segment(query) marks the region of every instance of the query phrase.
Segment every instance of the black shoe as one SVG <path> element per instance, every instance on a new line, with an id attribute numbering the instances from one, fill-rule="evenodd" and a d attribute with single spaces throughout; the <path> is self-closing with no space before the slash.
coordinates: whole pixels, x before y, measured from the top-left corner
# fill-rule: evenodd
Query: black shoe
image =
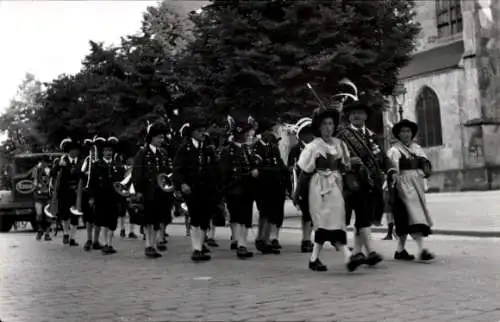
<path id="1" fill-rule="evenodd" d="M 424 249 L 419 256 L 419 260 L 422 261 L 429 261 L 434 259 L 435 257 L 435 255 L 434 255 L 428 251 L 429 250 Z"/>
<path id="2" fill-rule="evenodd" d="M 219 245 L 216 241 L 216 240 L 212 238 L 208 238 L 210 239 L 207 239 L 206 244 L 211 247 L 219 247 Z"/>
<path id="3" fill-rule="evenodd" d="M 157 245 L 157 249 L 160 251 L 165 251 L 167 250 L 167 246 L 166 243 L 162 242 L 159 242 Z"/>
<path id="4" fill-rule="evenodd" d="M 278 248 L 272 245 L 266 245 L 265 248 L 264 253 L 267 254 L 272 254 L 277 255 L 281 253 L 281 250 Z"/>
<path id="5" fill-rule="evenodd" d="M 365 253 L 359 252 L 361 253 L 354 254 L 350 257 L 353 258 L 357 261 L 361 262 L 363 264 L 367 264 L 367 259 L 365 255 L 363 254 Z"/>
<path id="6" fill-rule="evenodd" d="M 43 233 L 44 232 L 41 231 L 37 232 L 36 239 L 38 241 L 40 241 L 42 239 Z"/>
<path id="7" fill-rule="evenodd" d="M 304 253 L 311 253 L 313 250 L 313 244 L 312 242 L 308 240 L 303 240 L 301 244 L 301 252 Z"/>
<path id="8" fill-rule="evenodd" d="M 103 254 L 108 255 L 116 253 L 116 250 L 111 246 L 105 245 L 102 249 Z"/>
<path id="9" fill-rule="evenodd" d="M 282 247 L 277 239 L 275 239 L 271 241 L 271 244 L 274 248 L 281 249 Z"/>
<path id="10" fill-rule="evenodd" d="M 124 238 L 125 236 L 126 238 L 126 234 L 124 229 L 123 228 L 120 232 L 120 237 Z"/>
<path id="11" fill-rule="evenodd" d="M 128 235 L 128 238 L 133 239 L 138 239 L 138 237 L 134 232 L 130 232 Z"/>
<path id="12" fill-rule="evenodd" d="M 230 249 L 233 250 L 237 250 L 238 248 L 237 243 L 236 241 L 232 241 L 230 245 Z"/>
<path id="13" fill-rule="evenodd" d="M 92 248 L 92 241 L 90 240 L 88 240 L 85 244 L 83 248 L 86 251 L 90 251 Z"/>
<path id="14" fill-rule="evenodd" d="M 203 244 L 201 252 L 204 254 L 206 254 L 211 253 L 210 249 L 204 244 Z"/>
<path id="15" fill-rule="evenodd" d="M 262 240 L 256 240 L 255 243 L 255 248 L 259 251 L 263 253 L 264 253 L 265 247 L 266 245 L 264 241 Z"/>
<path id="16" fill-rule="evenodd" d="M 52 241 L 52 239 L 49 233 L 46 233 L 44 237 L 44 240 L 47 241 Z"/>
<path id="17" fill-rule="evenodd" d="M 97 242 L 93 242 L 92 245 L 92 249 L 95 250 L 101 250 L 103 247 L 98 241 Z"/>
<path id="18" fill-rule="evenodd" d="M 393 240 L 393 238 L 392 234 L 388 234 L 381 240 Z"/>
<path id="19" fill-rule="evenodd" d="M 246 247 L 242 246 L 239 246 L 237 249 L 237 257 L 241 259 L 245 259 L 253 257 L 253 252 L 249 251 Z"/>
<path id="20" fill-rule="evenodd" d="M 348 271 L 351 272 L 355 271 L 357 268 L 365 263 L 365 256 L 361 253 L 359 254 L 350 256 L 350 261 L 349 261 L 346 266 Z"/>
<path id="21" fill-rule="evenodd" d="M 194 250 L 192 255 L 191 257 L 192 261 L 196 262 L 207 261 L 211 259 L 211 256 L 198 250 Z"/>
<path id="22" fill-rule="evenodd" d="M 309 261 L 309 269 L 313 271 L 317 271 L 322 272 L 327 271 L 327 266 L 326 266 L 318 259 L 317 259 L 313 262 Z"/>
<path id="23" fill-rule="evenodd" d="M 79 244 L 74 240 L 76 239 L 70 239 L 69 244 L 69 246 L 79 246 Z"/>
<path id="24" fill-rule="evenodd" d="M 68 243 L 69 245 L 69 235 L 64 235 L 63 238 L 63 244 L 67 245 Z"/>
<path id="25" fill-rule="evenodd" d="M 146 248 L 145 249 L 145 253 L 146 257 L 151 258 L 157 258 L 162 257 L 162 255 L 156 251 L 157 250 L 153 247 L 148 247 Z"/>
<path id="26" fill-rule="evenodd" d="M 415 256 L 411 254 L 409 254 L 405 249 L 400 252 L 396 251 L 394 254 L 394 259 L 396 260 L 409 261 L 413 261 L 415 258 Z"/>
<path id="27" fill-rule="evenodd" d="M 383 257 L 381 255 L 374 251 L 373 251 L 367 256 L 366 261 L 366 263 L 370 266 L 374 266 L 383 261 Z"/>

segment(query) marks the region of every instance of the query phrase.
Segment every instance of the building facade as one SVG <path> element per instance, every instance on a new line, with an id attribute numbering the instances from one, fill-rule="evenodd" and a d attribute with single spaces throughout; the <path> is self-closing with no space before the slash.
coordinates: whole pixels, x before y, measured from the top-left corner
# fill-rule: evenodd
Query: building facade
<path id="1" fill-rule="evenodd" d="M 416 121 L 419 126 L 418 143 L 424 147 L 433 165 L 435 171 L 429 182 L 430 191 L 455 191 L 477 189 L 491 189 L 500 188 L 500 151 L 498 147 L 500 136 L 498 117 L 495 113 L 495 103 L 488 103 L 482 83 L 492 83 L 493 74 L 485 72 L 485 56 L 489 56 L 484 50 L 485 42 L 491 35 L 492 18 L 489 1 L 458 0 L 417 1 L 416 14 L 422 28 L 417 40 L 417 46 L 411 63 L 401 70 L 400 77 L 405 94 L 398 97 L 400 105 L 396 104 L 388 116 L 389 122 L 394 123 L 399 120 L 401 106 L 403 117 Z M 489 107 L 491 113 L 485 113 L 485 105 L 494 105 Z"/>

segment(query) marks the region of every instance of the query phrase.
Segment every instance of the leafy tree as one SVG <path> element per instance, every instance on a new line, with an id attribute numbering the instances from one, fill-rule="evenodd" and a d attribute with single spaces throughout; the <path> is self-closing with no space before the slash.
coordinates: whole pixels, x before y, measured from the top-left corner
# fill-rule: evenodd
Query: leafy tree
<path id="1" fill-rule="evenodd" d="M 385 0 L 373 2 L 363 1 L 336 0 L 327 2 L 318 0 L 298 1 L 237 1 L 231 2 L 214 0 L 200 15 L 193 17 L 195 40 L 191 47 L 198 71 L 201 88 L 206 92 L 204 105 L 216 113 L 223 114 L 232 110 L 244 110 L 251 114 L 259 116 L 271 116 L 285 112 L 301 114 L 308 113 L 317 105 L 305 85 L 308 81 L 327 99 L 339 90 L 337 83 L 345 77 L 351 79 L 362 92 L 364 103 L 380 106 L 386 96 L 392 93 L 396 84 L 398 71 L 409 61 L 414 39 L 420 27 L 412 22 L 414 1 Z"/>
<path id="2" fill-rule="evenodd" d="M 43 148 L 46 142 L 43 137 L 36 130 L 34 126 L 36 122 L 36 116 L 41 107 L 39 103 L 39 97 L 43 91 L 42 83 L 36 79 L 34 75 L 28 73 L 18 89 L 17 93 L 10 103 L 4 114 L 0 116 L 0 132 L 7 132 L 7 139 L 2 145 L 0 153 L 3 157 L 8 159 L 15 154 L 28 152 Z"/>

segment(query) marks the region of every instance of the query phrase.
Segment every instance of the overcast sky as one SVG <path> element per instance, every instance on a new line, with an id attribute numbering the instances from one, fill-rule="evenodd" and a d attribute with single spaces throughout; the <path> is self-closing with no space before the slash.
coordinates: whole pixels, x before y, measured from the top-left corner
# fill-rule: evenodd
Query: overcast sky
<path id="1" fill-rule="evenodd" d="M 139 30 L 143 13 L 147 6 L 155 5 L 158 1 L 86 1 L 0 0 L 0 43 L 2 48 L 0 52 L 0 114 L 15 94 L 19 83 L 23 80 L 25 73 L 30 72 L 43 81 L 50 81 L 62 73 L 75 73 L 80 69 L 83 56 L 87 53 L 89 48 L 88 43 L 89 39 L 111 43 L 118 43 L 120 36 L 134 33 Z"/>

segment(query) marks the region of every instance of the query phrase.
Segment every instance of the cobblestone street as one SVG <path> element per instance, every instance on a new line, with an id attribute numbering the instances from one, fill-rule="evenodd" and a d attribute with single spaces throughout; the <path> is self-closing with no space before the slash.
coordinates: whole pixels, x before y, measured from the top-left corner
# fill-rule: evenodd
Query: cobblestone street
<path id="1" fill-rule="evenodd" d="M 428 243 L 429 248 L 439 256 L 433 264 L 395 262 L 391 259 L 396 242 L 377 240 L 377 247 L 388 259 L 375 268 L 361 268 L 351 275 L 344 270 L 340 254 L 333 251 L 325 252 L 324 261 L 330 268 L 325 274 L 307 270 L 308 255 L 298 253 L 299 232 L 294 230 L 283 231 L 281 237 L 284 248 L 282 255 L 256 255 L 253 259 L 242 261 L 228 250 L 228 231 L 220 229 L 218 233 L 221 247 L 213 252 L 213 261 L 194 265 L 190 260 L 189 243 L 182 226 L 171 226 L 169 230 L 169 249 L 163 258 L 156 260 L 145 259 L 141 241 L 116 239 L 117 255 L 105 256 L 98 252 L 85 253 L 81 247 L 63 247 L 60 238 L 48 243 L 35 241 L 33 234 L 25 233 L 0 234 L 0 317 L 2 322 L 54 321 L 214 321 L 304 321 L 475 321 L 500 322 L 500 258 L 498 254 L 499 240 L 433 237 Z M 83 231 L 79 231 L 79 242 L 84 243 Z M 409 241 L 409 251 L 415 251 L 414 245 Z"/>

